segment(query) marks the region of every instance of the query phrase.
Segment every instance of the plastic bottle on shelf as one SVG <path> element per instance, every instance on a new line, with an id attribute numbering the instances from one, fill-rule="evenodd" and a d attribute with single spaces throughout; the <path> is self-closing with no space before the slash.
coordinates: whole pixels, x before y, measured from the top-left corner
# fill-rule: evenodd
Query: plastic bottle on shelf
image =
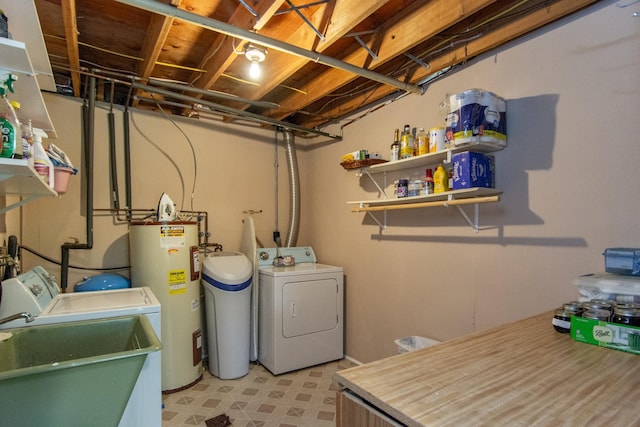
<path id="1" fill-rule="evenodd" d="M 423 155 L 429 153 L 429 138 L 424 128 L 420 128 L 417 134 L 416 139 L 417 151 L 417 155 Z"/>
<path id="2" fill-rule="evenodd" d="M 441 163 L 437 168 L 434 174 L 434 194 L 436 194 L 448 191 L 449 187 L 449 175 L 442 165 Z"/>
<path id="3" fill-rule="evenodd" d="M 7 158 L 13 157 L 18 158 L 22 158 L 21 137 L 21 133 L 18 119 L 16 113 L 7 96 L 7 91 L 13 92 L 13 82 L 18 79 L 13 75 L 9 74 L 0 87 L 0 130 L 2 138 L 2 147 L 0 153 L 0 157 Z M 18 144 L 20 144 L 20 149 L 17 149 Z"/>
<path id="4" fill-rule="evenodd" d="M 12 158 L 22 159 L 26 157 L 24 157 L 24 146 L 22 140 L 23 140 L 22 135 L 22 124 L 19 118 L 20 108 L 21 104 L 17 101 L 13 100 L 9 100 L 15 112 L 16 116 L 16 120 L 18 125 L 18 129 L 20 130 L 20 135 L 16 137 L 16 144 L 14 152 Z"/>
<path id="5" fill-rule="evenodd" d="M 49 157 L 42 143 L 42 138 L 47 138 L 47 134 L 41 129 L 37 128 L 33 128 L 34 146 L 34 168 L 43 180 L 47 183 L 49 187 L 54 188 L 54 166 Z"/>
<path id="6" fill-rule="evenodd" d="M 396 128 L 394 132 L 394 139 L 392 145 L 391 143 L 390 152 L 390 161 L 395 161 L 399 160 L 400 156 L 400 132 L 398 128 Z"/>
<path id="7" fill-rule="evenodd" d="M 413 157 L 413 149 L 414 151 L 413 142 L 413 136 L 411 132 L 411 128 L 409 124 L 405 124 L 401 137 L 400 150 L 400 158 L 404 159 Z"/>
<path id="8" fill-rule="evenodd" d="M 432 169 L 428 168 L 425 171 L 425 188 L 424 186 L 425 195 L 433 194 L 434 192 L 434 181 L 432 171 Z"/>
<path id="9" fill-rule="evenodd" d="M 31 119 L 28 119 L 26 124 L 22 124 L 22 137 L 23 155 L 23 159 L 27 159 L 28 166 L 34 167 L 33 150 L 34 152 L 33 139 L 33 131 Z"/>

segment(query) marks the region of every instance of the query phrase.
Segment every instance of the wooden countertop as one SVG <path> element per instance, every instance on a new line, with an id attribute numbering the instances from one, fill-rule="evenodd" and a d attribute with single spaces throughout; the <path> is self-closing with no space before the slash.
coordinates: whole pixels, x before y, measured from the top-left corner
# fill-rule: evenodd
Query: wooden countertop
<path id="1" fill-rule="evenodd" d="M 486 425 L 491 426 L 597 426 L 625 426 L 640 425 L 640 356 L 574 341 L 569 334 L 558 334 L 551 325 L 552 311 L 485 331 L 479 332 L 434 346 L 395 356 L 338 372 L 334 378 L 336 382 L 408 426 Z"/>

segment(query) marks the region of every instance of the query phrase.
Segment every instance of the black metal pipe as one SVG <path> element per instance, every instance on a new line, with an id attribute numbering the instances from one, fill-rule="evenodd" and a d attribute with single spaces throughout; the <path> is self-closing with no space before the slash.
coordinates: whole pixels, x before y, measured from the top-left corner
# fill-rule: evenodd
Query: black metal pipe
<path id="1" fill-rule="evenodd" d="M 60 286 L 63 293 L 66 292 L 68 280 L 69 258 L 69 253 L 71 249 L 92 249 L 93 245 L 93 179 L 94 139 L 95 96 L 96 94 L 96 79 L 91 76 L 89 88 L 88 103 L 83 104 L 82 111 L 82 135 L 84 152 L 86 199 L 85 198 L 86 232 L 87 243 L 64 243 L 61 247 L 61 271 Z"/>
<path id="2" fill-rule="evenodd" d="M 115 129 L 115 117 L 113 111 L 110 111 L 107 116 L 108 118 L 109 150 L 110 175 L 111 205 L 114 209 L 119 209 L 119 191 L 118 187 L 117 164 Z"/>
<path id="3" fill-rule="evenodd" d="M 123 113 L 124 150 L 125 183 L 125 199 L 127 211 L 127 219 L 131 220 L 131 215 L 130 211 L 132 208 L 131 179 L 131 160 L 130 131 L 130 114 L 127 107 Z"/>

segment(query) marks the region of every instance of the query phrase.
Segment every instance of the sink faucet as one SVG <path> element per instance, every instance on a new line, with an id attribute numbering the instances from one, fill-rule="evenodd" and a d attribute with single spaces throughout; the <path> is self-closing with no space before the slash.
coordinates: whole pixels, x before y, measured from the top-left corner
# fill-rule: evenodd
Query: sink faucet
<path id="1" fill-rule="evenodd" d="M 17 319 L 24 318 L 26 323 L 34 322 L 35 318 L 28 312 L 22 312 L 0 319 L 0 324 L 8 323 L 9 322 Z"/>

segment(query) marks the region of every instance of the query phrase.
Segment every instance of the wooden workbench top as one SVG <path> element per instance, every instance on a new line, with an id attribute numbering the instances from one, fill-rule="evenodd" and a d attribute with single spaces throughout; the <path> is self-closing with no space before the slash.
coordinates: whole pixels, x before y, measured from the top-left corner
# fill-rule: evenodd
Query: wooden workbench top
<path id="1" fill-rule="evenodd" d="M 569 334 L 556 333 L 551 324 L 552 311 L 486 331 L 479 332 L 434 346 L 395 356 L 338 372 L 334 378 L 336 382 L 408 426 L 480 426 L 561 426 L 625 426 L 640 425 L 640 356 L 573 341 Z"/>

